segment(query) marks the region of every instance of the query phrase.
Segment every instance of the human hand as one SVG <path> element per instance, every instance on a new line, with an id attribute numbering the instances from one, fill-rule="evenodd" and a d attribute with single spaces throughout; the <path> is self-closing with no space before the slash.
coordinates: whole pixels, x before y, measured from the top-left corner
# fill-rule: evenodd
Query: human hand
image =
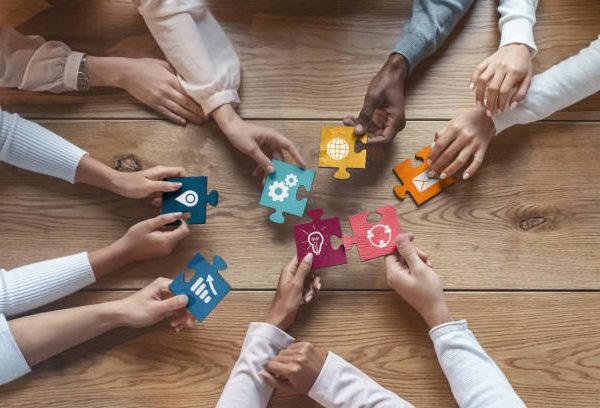
<path id="1" fill-rule="evenodd" d="M 187 121 L 197 124 L 201 124 L 206 120 L 202 109 L 184 90 L 178 80 L 176 71 L 166 61 L 152 58 L 95 57 L 88 56 L 87 63 L 90 86 L 109 86 L 122 88 L 135 98 L 151 108 L 167 119 L 179 125 L 185 125 Z"/>
<path id="2" fill-rule="evenodd" d="M 243 120 L 233 109 L 229 104 L 219 106 L 212 114 L 227 138 L 232 144 L 236 148 L 243 153 L 251 157 L 257 164 L 254 175 L 262 173 L 272 173 L 274 170 L 271 159 L 283 160 L 284 151 L 290 153 L 295 162 L 301 167 L 306 167 L 305 161 L 295 144 L 276 130 L 251 123 Z"/>
<path id="3" fill-rule="evenodd" d="M 444 298 L 442 284 L 438 275 L 433 271 L 425 253 L 414 246 L 411 242 L 411 234 L 401 234 L 395 238 L 397 252 L 385 257 L 387 282 L 390 287 L 419 313 L 431 328 L 443 323 L 451 321 L 451 317 Z"/>
<path id="4" fill-rule="evenodd" d="M 283 392 L 287 394 L 307 394 L 310 390 L 318 377 L 326 360 L 327 354 L 310 343 L 306 342 L 292 343 L 289 347 L 283 350 L 272 360 L 266 366 L 266 370 L 258 373 L 268 385 L 275 389 Z"/>
<path id="5" fill-rule="evenodd" d="M 178 182 L 163 181 L 163 179 L 173 177 L 184 177 L 185 173 L 183 168 L 179 167 L 156 166 L 145 170 L 134 172 L 116 172 L 113 178 L 111 190 L 124 197 L 131 198 L 150 198 L 152 204 L 158 207 L 162 206 L 162 193 L 176 191 L 180 189 L 182 184 Z"/>
<path id="6" fill-rule="evenodd" d="M 469 87 L 475 89 L 477 105 L 485 110 L 487 115 L 491 117 L 492 113 L 504 111 L 508 105 L 512 109 L 524 99 L 531 83 L 532 77 L 532 56 L 531 49 L 523 44 L 513 43 L 501 47 L 493 54 L 478 65 L 473 73 Z"/>
<path id="7" fill-rule="evenodd" d="M 134 328 L 141 328 L 153 325 L 166 318 L 171 318 L 171 325 L 177 333 L 184 329 L 193 327 L 194 323 L 194 318 L 185 307 L 188 303 L 188 299 L 186 295 L 181 295 L 173 296 L 168 287 L 173 280 L 161 277 L 156 279 L 149 285 L 137 292 L 123 299 L 114 302 L 113 306 L 121 318 L 121 325 Z"/>
<path id="8" fill-rule="evenodd" d="M 166 256 L 172 252 L 179 242 L 189 234 L 189 229 L 187 224 L 182 218 L 182 213 L 168 213 L 138 223 L 129 228 L 125 235 L 114 244 L 117 249 L 116 251 L 126 257 L 128 263 Z M 173 229 L 162 228 L 176 221 L 181 221 L 180 225 Z"/>
<path id="9" fill-rule="evenodd" d="M 459 115 L 444 126 L 441 130 L 436 133 L 434 142 L 428 160 L 431 169 L 429 174 L 430 178 L 437 174 L 443 179 L 451 176 L 466 165 L 473 156 L 472 161 L 463 173 L 462 178 L 466 180 L 473 176 L 482 163 L 489 145 L 496 132 L 495 126 L 492 119 L 485 114 L 481 109 L 475 109 Z"/>
<path id="10" fill-rule="evenodd" d="M 358 119 L 352 116 L 345 117 L 343 124 L 347 126 L 354 126 L 355 134 L 361 136 L 368 132 L 368 144 L 388 144 L 405 126 L 405 103 L 404 99 L 405 81 L 409 71 L 409 64 L 402 54 L 392 54 L 370 83 Z"/>
<path id="11" fill-rule="evenodd" d="M 313 275 L 311 270 L 313 255 L 310 251 L 299 264 L 296 256 L 283 268 L 279 279 L 276 293 L 266 317 L 266 322 L 274 325 L 283 330 L 287 330 L 291 327 L 295 320 L 299 307 L 304 304 L 309 303 L 319 291 L 321 287 L 320 277 Z"/>

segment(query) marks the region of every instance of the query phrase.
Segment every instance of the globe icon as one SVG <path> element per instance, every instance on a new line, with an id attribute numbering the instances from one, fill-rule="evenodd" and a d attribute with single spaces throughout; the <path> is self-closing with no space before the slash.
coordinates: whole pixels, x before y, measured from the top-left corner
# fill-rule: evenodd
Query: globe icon
<path id="1" fill-rule="evenodd" d="M 326 148 L 328 156 L 334 160 L 341 160 L 348 156 L 349 150 L 349 146 L 347 142 L 341 138 L 338 137 L 331 139 L 328 143 Z"/>

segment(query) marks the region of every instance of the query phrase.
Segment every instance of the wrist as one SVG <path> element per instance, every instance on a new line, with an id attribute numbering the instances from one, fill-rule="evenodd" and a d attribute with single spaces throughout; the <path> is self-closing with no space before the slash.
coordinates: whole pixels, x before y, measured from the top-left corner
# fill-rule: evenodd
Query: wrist
<path id="1" fill-rule="evenodd" d="M 449 310 L 445 301 L 443 301 L 437 305 L 426 313 L 422 314 L 423 318 L 427 324 L 430 329 L 445 323 L 451 322 L 452 320 Z"/>
<path id="2" fill-rule="evenodd" d="M 212 116 L 219 126 L 219 127 L 228 138 L 232 132 L 232 129 L 239 124 L 242 120 L 235 110 L 231 104 L 224 104 L 217 108 L 212 112 Z"/>
<path id="3" fill-rule="evenodd" d="M 109 167 L 86 154 L 80 161 L 76 171 L 75 180 L 75 184 L 87 184 L 119 194 L 120 192 L 120 182 L 124 174 L 123 173 Z"/>
<path id="4" fill-rule="evenodd" d="M 87 72 L 90 87 L 115 87 L 122 88 L 123 72 L 123 63 L 126 58 L 118 57 L 103 57 L 87 56 Z"/>
<path id="5" fill-rule="evenodd" d="M 89 252 L 88 257 L 92 270 L 96 278 L 97 279 L 134 261 L 131 256 L 132 252 L 128 248 L 122 237 L 120 239 L 106 247 L 93 251 Z"/>
<path id="6" fill-rule="evenodd" d="M 127 326 L 127 318 L 126 314 L 127 308 L 123 304 L 123 300 L 116 300 L 97 305 L 100 307 L 99 313 L 102 324 L 102 331 L 104 332 L 112 330 L 121 327 Z"/>
<path id="7" fill-rule="evenodd" d="M 408 75 L 410 70 L 410 66 L 408 61 L 402 54 L 398 53 L 392 53 L 388 58 L 384 66 L 387 71 L 392 74 L 393 78 L 398 81 L 404 81 Z"/>
<path id="8" fill-rule="evenodd" d="M 284 331 L 290 330 L 289 329 L 293 323 L 293 317 L 292 319 L 285 313 L 283 313 L 272 307 L 267 314 L 266 319 L 265 317 L 265 322 L 277 327 Z"/>

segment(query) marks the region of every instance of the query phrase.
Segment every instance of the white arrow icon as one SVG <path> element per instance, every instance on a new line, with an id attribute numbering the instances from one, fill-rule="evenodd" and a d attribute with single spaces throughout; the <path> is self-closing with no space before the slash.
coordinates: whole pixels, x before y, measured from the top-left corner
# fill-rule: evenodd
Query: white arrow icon
<path id="1" fill-rule="evenodd" d="M 196 192 L 192 190 L 188 190 L 186 191 L 175 198 L 176 201 L 188 207 L 194 207 L 198 202 L 198 196 Z"/>
<path id="2" fill-rule="evenodd" d="M 209 274 L 206 280 L 207 280 L 208 285 L 209 285 L 212 292 L 216 297 L 217 293 L 215 289 L 213 284 L 214 280 L 212 276 Z"/>

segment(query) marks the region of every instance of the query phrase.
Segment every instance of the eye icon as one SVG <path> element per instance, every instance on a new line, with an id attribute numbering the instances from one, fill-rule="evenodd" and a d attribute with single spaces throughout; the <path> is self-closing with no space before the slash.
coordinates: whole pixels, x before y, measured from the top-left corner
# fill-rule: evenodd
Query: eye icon
<path id="1" fill-rule="evenodd" d="M 198 202 L 198 195 L 195 191 L 191 190 L 187 190 L 174 199 L 176 200 L 176 201 L 188 207 L 194 207 Z"/>

